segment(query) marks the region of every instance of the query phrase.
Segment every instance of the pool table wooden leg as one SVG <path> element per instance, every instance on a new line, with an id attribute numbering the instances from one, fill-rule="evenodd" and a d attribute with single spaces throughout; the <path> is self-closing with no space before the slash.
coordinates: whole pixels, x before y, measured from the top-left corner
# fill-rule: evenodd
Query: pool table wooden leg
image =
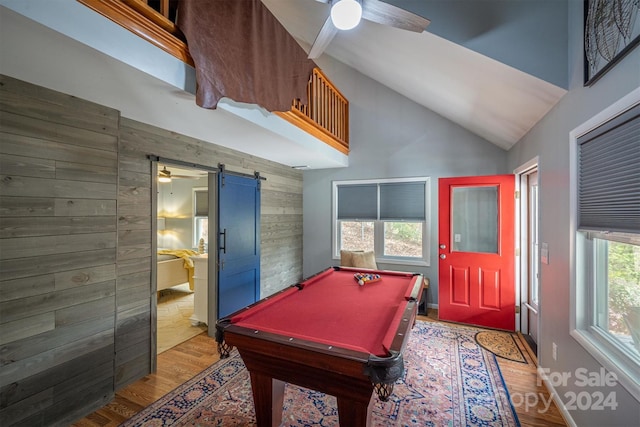
<path id="1" fill-rule="evenodd" d="M 368 403 L 337 397 L 337 402 L 339 417 L 339 425 L 344 426 L 363 427 L 371 425 L 371 416 L 373 405 L 374 393 Z"/>
<path id="2" fill-rule="evenodd" d="M 280 426 L 282 418 L 283 403 L 285 382 L 270 377 L 256 372 L 250 372 L 252 391 L 255 405 L 256 417 L 258 427 L 263 427 Z"/>

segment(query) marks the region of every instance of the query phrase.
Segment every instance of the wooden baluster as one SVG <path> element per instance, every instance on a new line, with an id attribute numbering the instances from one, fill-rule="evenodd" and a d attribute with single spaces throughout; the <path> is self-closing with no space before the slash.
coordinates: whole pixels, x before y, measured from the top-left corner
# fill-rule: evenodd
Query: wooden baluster
<path id="1" fill-rule="evenodd" d="M 312 98 L 310 99 L 310 103 L 312 107 L 312 111 L 310 117 L 314 122 L 316 121 L 317 113 L 318 100 L 317 97 L 317 76 L 314 72 L 312 86 Z"/>
<path id="2" fill-rule="evenodd" d="M 327 92 L 328 88 L 326 82 L 327 81 L 323 79 L 323 102 L 324 106 L 323 117 L 323 125 L 326 130 L 328 127 L 328 99 Z"/>
<path id="3" fill-rule="evenodd" d="M 332 116 L 332 133 L 334 136 L 338 133 L 336 131 L 337 115 L 336 117 L 337 111 L 337 98 L 336 94 L 333 90 L 331 93 L 331 102 L 332 108 L 331 106 Z"/>
<path id="4" fill-rule="evenodd" d="M 335 107 L 336 113 L 336 136 L 339 140 L 340 138 L 340 111 L 341 103 L 339 98 L 336 93 L 336 109 Z"/>
<path id="5" fill-rule="evenodd" d="M 319 108 L 317 122 L 318 123 L 321 128 L 322 126 L 323 106 L 323 95 L 322 97 L 323 89 L 322 79 L 319 75 L 318 82 L 318 96 Z"/>
<path id="6" fill-rule="evenodd" d="M 336 93 L 336 105 L 335 109 L 336 119 L 336 138 L 340 140 L 340 108 L 341 104 L 339 98 Z"/>
<path id="7" fill-rule="evenodd" d="M 160 13 L 167 18 L 169 18 L 169 11 L 170 13 L 169 6 L 169 0 L 161 0 L 160 3 Z"/>
<path id="8" fill-rule="evenodd" d="M 315 122 L 317 123 L 318 97 L 318 87 L 317 89 L 318 83 L 318 78 L 316 73 L 314 72 L 313 76 L 312 91 L 313 94 L 312 99 L 312 110 L 311 119 Z"/>
<path id="9" fill-rule="evenodd" d="M 318 93 L 316 101 L 318 106 L 318 115 L 316 118 L 316 124 L 317 122 L 320 127 L 322 127 L 322 77 L 318 76 L 318 85 L 317 89 L 316 89 Z"/>
<path id="10" fill-rule="evenodd" d="M 322 114 L 322 78 L 319 74 L 316 81 L 317 85 L 316 92 L 317 90 L 318 108 L 317 115 L 316 117 L 317 123 L 321 124 Z"/>
<path id="11" fill-rule="evenodd" d="M 328 84 L 327 86 L 327 116 L 328 114 L 327 121 L 328 119 L 327 127 L 330 133 L 331 131 L 332 133 L 333 121 L 333 106 L 332 102 L 333 98 L 333 93 L 332 89 Z"/>
<path id="12" fill-rule="evenodd" d="M 323 79 L 323 97 L 322 95 L 323 101 L 323 127 L 328 130 L 328 101 L 327 92 L 328 88 L 327 87 L 326 80 Z"/>
<path id="13" fill-rule="evenodd" d="M 343 101 L 341 104 L 341 125 L 342 131 L 341 140 L 346 141 L 347 130 L 346 127 L 347 107 L 346 103 Z"/>
<path id="14" fill-rule="evenodd" d="M 333 101 L 334 109 L 333 109 L 336 120 L 335 129 L 334 135 L 335 135 L 337 139 L 340 139 L 340 99 L 337 94 L 333 94 Z"/>
<path id="15" fill-rule="evenodd" d="M 324 119 L 323 121 L 324 115 L 324 82 L 321 76 L 319 78 L 319 101 L 320 105 L 319 114 L 319 118 L 318 122 L 321 127 L 325 126 L 324 125 Z"/>
<path id="16" fill-rule="evenodd" d="M 338 109 L 337 107 L 338 113 L 338 127 L 337 131 L 338 133 L 338 138 L 341 142 L 343 139 L 342 131 L 343 127 L 343 104 L 342 100 L 338 97 Z"/>
<path id="17" fill-rule="evenodd" d="M 325 89 L 324 93 L 325 105 L 325 127 L 326 129 L 330 129 L 330 118 L 329 114 L 330 106 L 329 99 L 330 101 L 329 92 L 329 88 L 325 79 L 325 86 L 324 84 Z"/>
<path id="18" fill-rule="evenodd" d="M 312 106 L 313 98 L 313 83 L 314 75 L 312 72 L 312 74 L 309 81 L 307 89 L 307 97 L 308 101 L 307 102 L 308 112 L 307 117 L 312 118 L 313 110 L 313 104 Z"/>
<path id="19" fill-rule="evenodd" d="M 343 140 L 343 104 L 340 99 L 339 101 L 339 105 L 338 112 L 339 116 L 338 117 L 339 121 L 338 132 L 338 138 L 339 140 Z"/>
<path id="20" fill-rule="evenodd" d="M 342 130 L 342 102 L 340 98 L 338 98 L 338 104 L 337 108 L 338 112 L 338 121 L 337 125 L 338 139 L 342 141 L 342 134 L 341 136 Z"/>
<path id="21" fill-rule="evenodd" d="M 342 106 L 342 116 L 341 116 L 343 121 L 342 126 L 342 131 L 343 133 L 342 138 L 345 143 L 348 139 L 348 107 L 347 103 L 343 101 Z"/>
<path id="22" fill-rule="evenodd" d="M 327 127 L 327 102 L 326 104 L 325 99 L 327 96 L 326 91 L 327 93 L 327 84 L 322 77 L 320 80 L 322 82 L 320 94 L 320 102 L 322 106 L 322 117 L 320 125 L 324 128 L 326 129 Z"/>
<path id="23" fill-rule="evenodd" d="M 328 98 L 327 100 L 328 104 L 328 129 L 330 133 L 334 134 L 333 127 L 334 123 L 333 116 L 335 110 L 334 109 L 333 101 L 334 97 L 332 89 L 328 86 L 328 94 L 327 92 Z"/>
<path id="24" fill-rule="evenodd" d="M 326 86 L 323 78 L 320 79 L 321 83 L 321 90 L 320 94 L 321 106 L 321 112 L 320 123 L 321 127 L 326 128 L 326 121 L 325 117 L 326 113 L 326 96 L 325 92 L 326 90 Z"/>
<path id="25" fill-rule="evenodd" d="M 337 133 L 336 131 L 337 121 L 337 96 L 336 92 L 332 89 L 331 94 L 331 102 L 332 108 L 331 106 L 332 118 L 332 135 L 335 137 Z"/>
<path id="26" fill-rule="evenodd" d="M 315 72 L 314 72 L 310 78 L 309 83 L 307 89 L 307 104 L 308 110 L 307 115 L 310 119 L 312 113 L 311 106 L 313 93 L 312 90 L 313 84 L 313 80 Z"/>

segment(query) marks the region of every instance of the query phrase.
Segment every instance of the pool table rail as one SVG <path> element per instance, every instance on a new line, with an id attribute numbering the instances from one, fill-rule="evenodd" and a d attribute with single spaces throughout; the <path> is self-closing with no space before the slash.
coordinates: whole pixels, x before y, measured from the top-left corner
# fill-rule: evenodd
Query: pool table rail
<path id="1" fill-rule="evenodd" d="M 409 300 L 406 304 L 389 349 L 387 356 L 377 356 L 364 351 L 359 351 L 334 345 L 330 345 L 300 338 L 235 325 L 231 320 L 237 313 L 242 313 L 244 309 L 218 321 L 216 325 L 216 339 L 221 358 L 226 358 L 233 347 L 238 348 L 243 359 L 246 352 L 242 348 L 250 348 L 254 354 L 275 359 L 283 359 L 287 364 L 293 360 L 317 370 L 339 370 L 339 375 L 358 375 L 368 379 L 371 384 L 387 384 L 385 391 L 380 391 L 379 396 L 381 400 L 387 400 L 392 391 L 393 385 L 404 373 L 403 353 L 417 314 L 418 301 Z M 295 377 L 284 380 L 304 386 Z"/>

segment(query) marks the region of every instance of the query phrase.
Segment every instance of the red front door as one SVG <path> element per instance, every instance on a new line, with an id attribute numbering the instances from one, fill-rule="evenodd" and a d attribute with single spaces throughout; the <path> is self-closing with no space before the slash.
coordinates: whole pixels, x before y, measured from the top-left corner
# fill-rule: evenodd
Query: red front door
<path id="1" fill-rule="evenodd" d="M 439 319 L 506 330 L 515 330 L 515 281 L 514 266 L 515 256 L 514 241 L 515 175 L 498 175 L 494 176 L 439 178 Z"/>

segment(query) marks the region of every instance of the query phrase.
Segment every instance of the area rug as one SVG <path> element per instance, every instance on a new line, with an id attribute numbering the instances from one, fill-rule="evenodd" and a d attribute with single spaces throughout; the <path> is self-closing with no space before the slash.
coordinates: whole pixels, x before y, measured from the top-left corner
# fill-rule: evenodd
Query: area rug
<path id="1" fill-rule="evenodd" d="M 512 361 L 523 363 L 527 363 L 526 359 L 512 334 L 498 331 L 481 331 L 476 334 L 475 339 L 478 344 L 485 349 L 502 358 Z"/>
<path id="2" fill-rule="evenodd" d="M 475 342 L 476 328 L 419 320 L 412 331 L 405 353 L 405 374 L 395 385 L 393 394 L 387 403 L 374 398 L 372 426 L 520 426 L 494 355 L 484 350 Z M 125 422 L 121 426 L 252 426 L 256 424 L 248 372 L 235 349 L 230 358 L 221 360 Z M 283 426 L 339 426 L 336 399 L 332 396 L 287 384 L 284 397 Z"/>

